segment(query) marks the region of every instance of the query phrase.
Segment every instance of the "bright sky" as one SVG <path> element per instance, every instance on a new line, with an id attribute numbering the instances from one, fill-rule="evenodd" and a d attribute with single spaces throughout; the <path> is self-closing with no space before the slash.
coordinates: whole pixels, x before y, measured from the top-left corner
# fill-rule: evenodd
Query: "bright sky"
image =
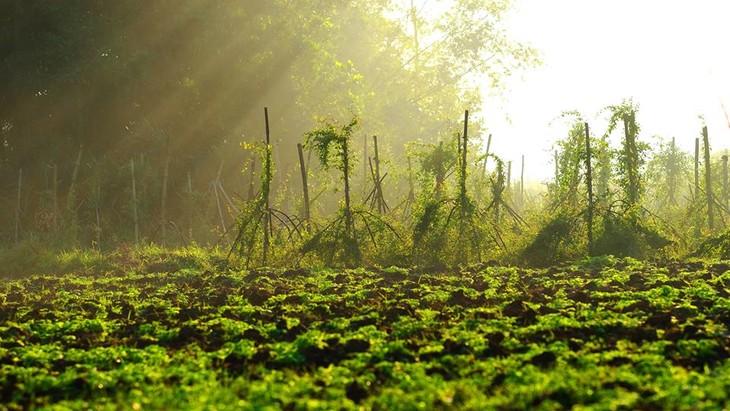
<path id="1" fill-rule="evenodd" d="M 651 136 L 676 137 L 679 146 L 689 152 L 694 150 L 694 139 L 699 136 L 702 125 L 699 114 L 706 118 L 712 150 L 730 148 L 730 127 L 721 106 L 721 100 L 730 111 L 730 0 L 518 0 L 517 9 L 508 22 L 508 29 L 514 39 L 530 43 L 542 52 L 543 65 L 510 81 L 510 89 L 502 102 L 488 103 L 483 110 L 487 125 L 493 134 L 492 151 L 513 163 L 513 177 L 523 154 L 526 158 L 525 177 L 546 180 L 553 176 L 551 147 L 556 138 L 562 138 L 567 130 L 559 119 L 551 128 L 550 123 L 566 110 L 578 110 L 590 124 L 593 134 L 604 134 L 606 116 L 598 113 L 604 106 L 618 104 L 630 96 L 639 106 L 638 121 L 642 128 L 640 138 L 651 143 Z"/>

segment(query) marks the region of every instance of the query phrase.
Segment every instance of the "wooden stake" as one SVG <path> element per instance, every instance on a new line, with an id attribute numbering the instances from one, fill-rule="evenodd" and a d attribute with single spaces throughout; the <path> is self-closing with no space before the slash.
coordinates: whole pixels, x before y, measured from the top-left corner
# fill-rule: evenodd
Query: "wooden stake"
<path id="1" fill-rule="evenodd" d="M 521 166 L 520 185 L 520 191 L 521 201 L 524 194 L 524 175 L 525 161 L 525 157 L 523 154 L 521 157 Z"/>
<path id="2" fill-rule="evenodd" d="M 512 161 L 508 161 L 507 173 L 507 177 L 506 186 L 509 194 L 510 192 L 511 194 L 511 175 Z"/>
<path id="3" fill-rule="evenodd" d="M 303 147 L 301 143 L 297 143 L 297 147 L 299 158 L 301 175 L 303 188 L 304 212 L 304 220 L 309 222 L 310 218 L 310 211 L 309 194 L 307 178 L 307 173 L 304 160 L 303 151 Z"/>
<path id="4" fill-rule="evenodd" d="M 18 183 L 17 198 L 15 218 L 15 232 L 14 230 L 15 238 L 15 245 L 19 245 L 20 227 L 20 216 L 21 204 L 22 182 L 22 169 L 19 170 Z"/>
<path id="5" fill-rule="evenodd" d="M 67 199 L 67 212 L 71 213 L 73 223 L 75 224 L 76 220 L 76 191 L 77 179 L 81 163 L 83 147 L 82 145 L 79 150 L 73 172 L 71 182 Z"/>
<path id="6" fill-rule="evenodd" d="M 729 177 L 728 168 L 728 157 L 727 153 L 722 156 L 723 168 L 723 204 L 727 210 L 728 206 L 728 202 L 729 198 L 728 191 L 728 175 Z"/>
<path id="7" fill-rule="evenodd" d="M 188 209 L 189 214 L 188 225 L 188 234 L 191 239 L 193 238 L 193 218 L 194 200 L 192 187 L 191 174 L 190 172 L 187 172 L 187 191 L 189 202 L 190 211 Z"/>
<path id="8" fill-rule="evenodd" d="M 591 155 L 590 135 L 587 121 L 584 125 L 585 131 L 586 153 L 585 165 L 586 167 L 586 180 L 588 196 L 587 222 L 589 255 L 592 256 L 594 251 L 593 248 L 593 192 L 592 176 Z"/>
<path id="9" fill-rule="evenodd" d="M 166 209 L 167 189 L 169 166 L 170 162 L 169 141 L 169 136 L 167 142 L 167 150 L 163 174 L 162 190 L 161 205 L 161 211 L 160 215 L 162 227 L 161 226 L 162 245 L 165 246 L 166 244 L 166 230 L 167 224 Z"/>
<path id="10" fill-rule="evenodd" d="M 464 116 L 463 143 L 460 151 L 461 153 L 461 166 L 460 187 L 460 191 L 461 203 L 463 211 L 465 211 L 467 191 L 466 193 L 466 186 L 467 170 L 466 166 L 467 162 L 467 152 L 468 130 L 469 111 L 465 109 Z"/>
<path id="11" fill-rule="evenodd" d="M 367 183 L 368 169 L 369 158 L 368 151 L 368 136 L 363 134 L 363 193 L 363 197 L 367 196 L 368 190 L 368 181 Z"/>
<path id="12" fill-rule="evenodd" d="M 221 230 L 225 231 L 226 226 L 224 217 L 221 204 L 220 197 L 218 193 L 218 189 L 221 172 L 222 172 L 223 164 L 222 161 L 217 172 L 216 179 L 212 183 L 219 216 L 221 223 Z"/>
<path id="13" fill-rule="evenodd" d="M 482 178 L 484 179 L 486 176 L 487 166 L 487 162 L 489 157 L 491 141 L 492 141 L 492 134 L 490 133 L 488 137 L 484 160 L 483 159 L 482 172 Z"/>
<path id="14" fill-rule="evenodd" d="M 377 140 L 377 136 L 373 135 L 374 150 L 374 154 L 375 166 L 374 170 L 375 174 L 375 190 L 376 202 L 378 207 L 378 211 L 381 215 L 384 213 L 382 188 L 380 184 L 381 178 L 380 180 L 379 158 L 379 154 Z"/>
<path id="15" fill-rule="evenodd" d="M 711 169 L 710 154 L 709 141 L 707 127 L 705 126 L 702 130 L 704 149 L 705 173 L 705 189 L 707 198 L 708 226 L 710 232 L 714 232 L 714 199 L 712 193 L 712 182 Z"/>
<path id="16" fill-rule="evenodd" d="M 58 217 L 59 212 L 58 199 L 58 179 L 57 172 L 58 168 L 56 162 L 52 166 L 52 171 L 53 169 L 52 176 L 53 180 L 52 185 L 53 200 L 53 204 L 54 224 Z"/>
<path id="17" fill-rule="evenodd" d="M 101 194 L 101 176 L 97 181 L 95 206 L 96 226 L 95 230 L 96 246 L 97 250 L 100 250 L 101 238 L 100 210 Z"/>
<path id="18" fill-rule="evenodd" d="M 265 122 L 266 154 L 265 158 L 264 171 L 266 180 L 264 186 L 264 190 L 263 194 L 265 203 L 264 218 L 264 223 L 263 262 L 264 267 L 267 263 L 268 254 L 270 243 L 271 218 L 270 211 L 270 200 L 269 196 L 270 184 L 272 180 L 271 171 L 271 158 L 270 131 L 268 109 L 267 107 L 264 108 Z"/>
<path id="19" fill-rule="evenodd" d="M 135 244 L 139 244 L 139 234 L 138 213 L 138 209 L 136 187 L 136 181 L 134 163 L 134 159 L 132 159 L 131 162 L 132 189 L 132 204 L 133 212 L 134 234 Z"/>
<path id="20" fill-rule="evenodd" d="M 695 151 L 694 174 L 694 199 L 696 202 L 699 198 L 699 138 L 695 138 Z"/>
<path id="21" fill-rule="evenodd" d="M 636 155 L 637 155 L 635 145 L 635 120 L 633 115 L 623 117 L 625 136 L 625 155 L 629 187 L 628 188 L 628 201 L 631 206 L 635 205 L 638 201 L 638 177 L 635 173 L 636 161 L 637 160 Z"/>

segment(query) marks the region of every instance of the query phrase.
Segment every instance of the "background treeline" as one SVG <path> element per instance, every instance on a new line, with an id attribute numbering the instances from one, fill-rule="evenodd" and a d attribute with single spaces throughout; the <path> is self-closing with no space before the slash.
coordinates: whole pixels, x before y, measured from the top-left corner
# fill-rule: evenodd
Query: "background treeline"
<path id="1" fill-rule="evenodd" d="M 170 220 L 189 219 L 191 203 L 211 196 L 212 181 L 223 181 L 229 197 L 248 198 L 250 174 L 240 174 L 244 165 L 257 169 L 238 144 L 263 139 L 262 106 L 272 107 L 271 125 L 276 167 L 276 189 L 282 189 L 287 175 L 297 171 L 296 144 L 320 114 L 342 122 L 357 114 L 364 134 L 381 136 L 381 149 L 403 154 L 406 140 L 436 141 L 456 124 L 453 113 L 479 105 L 480 91 L 470 85 L 475 75 L 492 79 L 496 91 L 507 73 L 536 61 L 533 49 L 508 41 L 499 24 L 510 2 L 487 0 L 459 0 L 407 7 L 383 0 L 347 1 L 308 0 L 252 2 L 236 0 L 88 1 L 11 0 L 0 3 L 0 180 L 3 202 L 1 242 L 14 241 L 16 196 L 21 172 L 20 208 L 23 238 L 36 231 L 38 222 L 49 217 L 54 223 L 70 213 L 99 223 L 106 232 L 129 241 L 131 170 L 134 159 L 139 219 L 160 213 L 162 186 L 166 184 L 166 215 Z M 86 246 L 97 236 L 88 233 L 75 240 Z M 160 239 L 145 231 L 147 239 Z"/>
<path id="2" fill-rule="evenodd" d="M 541 266 L 588 255 L 628 255 L 646 258 L 697 255 L 726 256 L 730 241 L 723 235 L 728 215 L 727 158 L 712 152 L 699 123 L 696 154 L 681 152 L 673 140 L 651 140 L 641 134 L 639 109 L 629 100 L 606 108 L 607 129 L 591 131 L 579 113 L 565 113 L 567 135 L 555 145 L 555 176 L 540 193 L 524 184 L 523 165 L 505 162 L 489 149 L 490 135 L 482 123 L 459 113 L 481 103 L 475 78 L 489 78 L 496 93 L 510 72 L 536 62 L 534 50 L 508 40 L 498 24 L 510 5 L 504 1 L 468 0 L 441 1 L 438 8 L 396 7 L 389 1 L 336 2 L 323 0 L 258 2 L 187 0 L 146 2 L 66 1 L 14 1 L 0 4 L 0 191 L 0 243 L 7 249 L 26 244 L 61 249 L 85 247 L 108 251 L 125 244 L 220 245 L 249 264 L 406 265 L 466 264 L 494 259 Z"/>

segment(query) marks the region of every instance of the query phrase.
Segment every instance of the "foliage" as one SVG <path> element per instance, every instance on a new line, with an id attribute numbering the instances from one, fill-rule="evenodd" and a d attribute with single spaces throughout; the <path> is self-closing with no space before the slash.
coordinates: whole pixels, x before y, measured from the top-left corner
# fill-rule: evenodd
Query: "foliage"
<path id="1" fill-rule="evenodd" d="M 585 249 L 582 238 L 582 225 L 576 217 L 565 211 L 561 211 L 545 222 L 532 240 L 520 253 L 519 260 L 526 265 L 533 267 L 546 267 L 560 262 L 569 261 L 582 254 L 581 249 Z"/>
<path id="2" fill-rule="evenodd" d="M 281 408 L 396 409 L 554 408 L 721 409 L 730 406 L 730 351 L 726 343 L 730 303 L 725 285 L 730 279 L 727 263 L 694 261 L 653 264 L 630 259 L 595 257 L 572 265 L 535 270 L 496 266 L 473 266 L 460 271 L 416 271 L 397 268 L 341 270 L 272 270 L 249 271 L 185 268 L 124 271 L 119 265 L 109 273 L 95 271 L 61 276 L 36 276 L 20 281 L 0 281 L 0 362 L 0 401 L 6 409 L 55 408 L 153 408 L 277 409 Z"/>
<path id="3" fill-rule="evenodd" d="M 642 182 L 641 171 L 646 161 L 648 145 L 637 140 L 641 129 L 636 120 L 636 115 L 639 107 L 630 100 L 625 100 L 619 105 L 609 106 L 605 108 L 610 114 L 609 123 L 604 136 L 610 135 L 621 122 L 624 127 L 624 135 L 622 141 L 622 148 L 614 153 L 616 159 L 615 166 L 618 185 L 623 192 L 623 200 L 629 208 L 639 203 L 644 192 L 645 186 Z"/>
<path id="4" fill-rule="evenodd" d="M 273 261 L 274 257 L 286 255 L 287 249 L 279 250 L 284 247 L 291 248 L 297 238 L 301 238 L 301 232 L 303 228 L 301 222 L 270 206 L 269 199 L 274 170 L 273 168 L 271 146 L 266 143 L 262 148 L 251 144 L 243 144 L 244 148 L 260 151 L 264 171 L 261 176 L 260 189 L 255 199 L 240 204 L 240 210 L 236 220 L 236 235 L 227 258 L 235 253 L 239 257 L 244 259 L 246 268 L 255 264 L 265 266 Z M 255 258 L 260 254 L 260 259 Z"/>
<path id="5" fill-rule="evenodd" d="M 140 154 L 146 156 L 148 166 L 160 172 L 168 152 L 172 154 L 169 176 L 192 176 L 193 181 L 207 183 L 222 165 L 222 176 L 237 182 L 241 153 L 230 148 L 242 139 L 252 143 L 260 127 L 260 109 L 265 103 L 283 115 L 272 117 L 272 126 L 279 134 L 271 141 L 283 177 L 296 165 L 296 147 L 281 136 L 296 135 L 312 127 L 312 117 L 322 113 L 339 119 L 354 111 L 360 113 L 365 133 L 392 136 L 390 146 L 398 152 L 407 138 L 416 135 L 432 141 L 462 106 L 478 107 L 478 90 L 465 92 L 475 74 L 490 78 L 496 90 L 512 72 L 537 63 L 536 50 L 508 39 L 502 20 L 512 4 L 503 0 L 449 1 L 441 12 L 420 12 L 413 16 L 394 2 L 375 0 L 342 3 L 334 0 L 268 1 L 253 5 L 236 0 L 188 0 L 152 2 L 133 0 L 122 3 L 99 0 L 69 0 L 62 4 L 48 0 L 6 1 L 0 7 L 0 77 L 4 79 L 0 112 L 0 188 L 7 199 L 22 167 L 27 187 L 43 187 L 46 164 L 58 164 L 60 200 L 68 193 L 87 194 L 81 187 L 72 191 L 69 185 L 79 147 L 84 146 L 84 162 L 106 157 L 118 168 Z M 106 187 L 128 187 L 128 177 L 120 174 L 107 176 L 99 206 L 112 232 L 130 228 L 115 217 L 117 191 L 106 193 Z M 169 193 L 185 191 L 186 178 L 170 178 Z M 158 201 L 141 204 L 143 214 L 155 214 Z M 32 202 L 24 205 L 30 218 L 42 208 Z M 417 44 L 417 37 L 440 39 L 431 45 Z M 185 213 L 177 207 L 169 207 L 171 220 Z M 80 244 L 91 243 L 83 237 L 85 221 L 80 221 Z M 78 184 L 89 180 L 82 168 Z M 78 203 L 88 203 L 87 198 L 77 197 Z M 412 32 L 415 18 L 419 33 Z"/>

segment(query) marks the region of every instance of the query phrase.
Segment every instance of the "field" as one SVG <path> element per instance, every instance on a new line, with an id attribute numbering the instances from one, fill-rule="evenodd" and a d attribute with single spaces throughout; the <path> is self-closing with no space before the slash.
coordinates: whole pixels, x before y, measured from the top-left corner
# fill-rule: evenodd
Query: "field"
<path id="1" fill-rule="evenodd" d="M 720 409 L 730 407 L 730 265 L 722 262 L 671 262 L 656 264 L 627 259 L 596 258 L 569 265 L 540 270 L 484 265 L 458 270 L 425 270 L 383 269 L 239 271 L 225 268 L 199 269 L 156 263 L 133 270 L 89 270 L 75 274 L 36 277 L 0 282 L 0 409 L 88 409 L 546 409 L 577 408 L 616 409 Z"/>

